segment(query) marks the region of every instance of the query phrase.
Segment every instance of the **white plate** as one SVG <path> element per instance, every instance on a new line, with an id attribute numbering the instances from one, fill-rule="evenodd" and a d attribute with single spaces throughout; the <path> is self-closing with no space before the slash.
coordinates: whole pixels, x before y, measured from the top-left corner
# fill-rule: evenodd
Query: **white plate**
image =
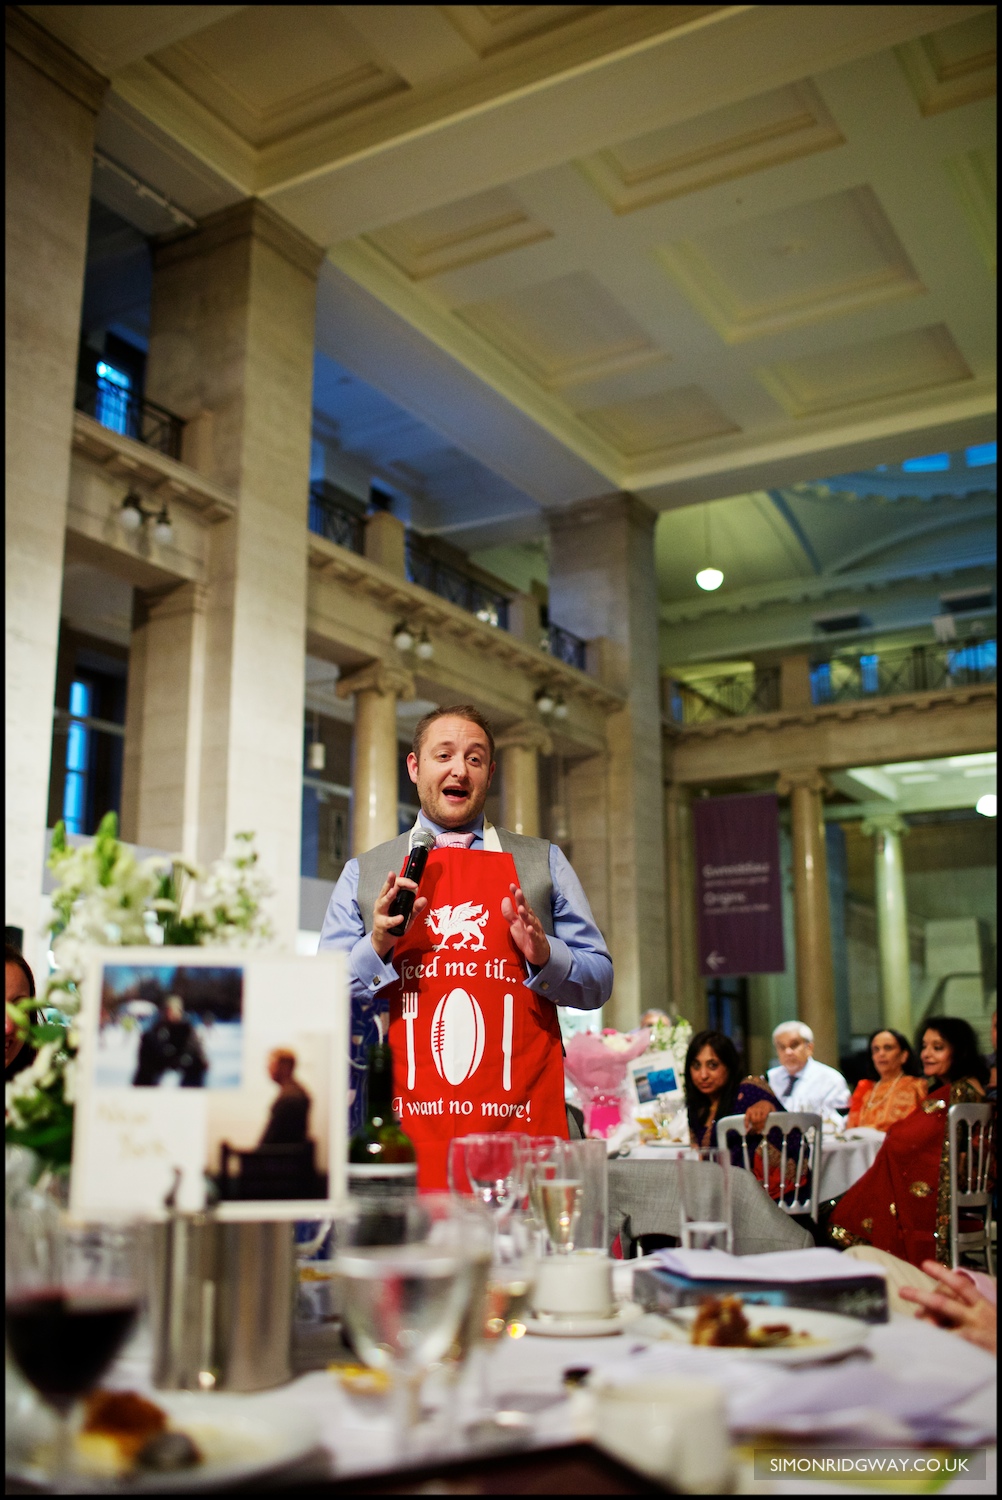
<path id="1" fill-rule="evenodd" d="M 556 1317 L 552 1315 L 538 1313 L 526 1319 L 525 1327 L 529 1333 L 545 1336 L 565 1338 L 607 1336 L 619 1334 L 643 1313 L 643 1309 L 636 1303 L 625 1303 L 609 1317 Z"/>
<path id="2" fill-rule="evenodd" d="M 258 1476 L 300 1460 L 319 1444 L 317 1425 L 288 1405 L 269 1410 L 257 1396 L 157 1391 L 144 1394 L 168 1413 L 171 1428 L 188 1433 L 204 1455 L 204 1461 L 196 1467 L 171 1473 L 150 1472 L 112 1480 L 82 1471 L 81 1492 L 96 1491 L 113 1485 L 115 1491 L 153 1494 L 200 1491 Z M 24 1432 L 26 1453 L 11 1453 L 9 1432 L 6 1474 L 46 1488 L 51 1482 L 50 1472 L 37 1461 L 37 1443 L 28 1448 L 31 1433 Z"/>
<path id="3" fill-rule="evenodd" d="M 862 1321 L 841 1315 L 807 1309 L 758 1304 L 744 1304 L 744 1314 L 752 1328 L 781 1323 L 789 1323 L 794 1333 L 809 1334 L 811 1342 L 800 1346 L 751 1349 L 716 1346 L 703 1346 L 720 1355 L 751 1358 L 755 1361 L 794 1365 L 823 1361 L 842 1356 L 865 1345 L 870 1336 L 870 1326 Z M 689 1345 L 688 1333 L 676 1320 L 691 1324 L 698 1310 L 695 1306 L 673 1309 L 672 1319 L 661 1317 L 664 1328 L 662 1339 Z"/>

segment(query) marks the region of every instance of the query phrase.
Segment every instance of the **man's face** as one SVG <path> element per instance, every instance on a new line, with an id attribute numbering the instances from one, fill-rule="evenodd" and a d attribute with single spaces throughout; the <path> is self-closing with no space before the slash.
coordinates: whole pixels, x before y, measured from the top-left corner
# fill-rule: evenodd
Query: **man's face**
<path id="1" fill-rule="evenodd" d="M 463 718 L 447 716 L 434 721 L 425 734 L 418 760 L 411 752 L 407 762 L 410 779 L 417 786 L 422 812 L 442 828 L 458 829 L 474 821 L 482 812 L 495 768 L 490 759 L 487 737 L 477 724 Z"/>
<path id="2" fill-rule="evenodd" d="M 780 1063 L 792 1075 L 798 1074 L 803 1069 L 813 1052 L 813 1044 L 793 1031 L 779 1034 L 775 1039 L 776 1051 Z"/>

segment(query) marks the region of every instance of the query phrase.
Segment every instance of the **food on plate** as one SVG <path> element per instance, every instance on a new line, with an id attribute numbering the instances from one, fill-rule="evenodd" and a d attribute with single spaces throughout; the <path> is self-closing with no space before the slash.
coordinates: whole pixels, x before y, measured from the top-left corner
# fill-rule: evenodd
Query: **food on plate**
<path id="1" fill-rule="evenodd" d="M 168 1416 L 158 1405 L 131 1391 L 99 1390 L 87 1398 L 83 1424 L 75 1442 L 81 1467 L 92 1472 L 121 1476 L 137 1468 L 148 1468 L 161 1471 L 192 1467 L 202 1461 L 202 1454 L 187 1434 L 168 1430 Z"/>
<path id="2" fill-rule="evenodd" d="M 742 1298 L 726 1295 L 721 1298 L 705 1297 L 701 1302 L 692 1325 L 690 1340 L 693 1345 L 740 1348 L 762 1348 L 800 1346 L 812 1341 L 806 1333 L 795 1333 L 790 1324 L 780 1322 L 751 1327 L 743 1312 Z"/>

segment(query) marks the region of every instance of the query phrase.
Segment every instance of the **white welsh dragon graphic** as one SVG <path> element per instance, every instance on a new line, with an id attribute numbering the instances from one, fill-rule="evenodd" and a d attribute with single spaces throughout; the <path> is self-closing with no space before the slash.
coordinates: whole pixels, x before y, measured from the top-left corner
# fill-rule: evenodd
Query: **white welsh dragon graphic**
<path id="1" fill-rule="evenodd" d="M 482 930 L 487 923 L 489 914 L 483 905 L 475 905 L 468 901 L 455 906 L 443 905 L 431 911 L 425 919 L 426 923 L 439 939 L 432 951 L 438 951 L 446 948 L 453 937 L 461 938 L 454 946 L 458 949 L 468 948 L 475 952 L 486 947 Z"/>

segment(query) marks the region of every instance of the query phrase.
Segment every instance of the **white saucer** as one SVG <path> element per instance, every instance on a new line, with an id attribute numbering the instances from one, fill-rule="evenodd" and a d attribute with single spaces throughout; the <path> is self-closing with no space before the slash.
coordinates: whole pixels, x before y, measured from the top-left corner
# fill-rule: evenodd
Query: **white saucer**
<path id="1" fill-rule="evenodd" d="M 637 1303 L 626 1303 L 617 1308 L 615 1312 L 606 1317 L 590 1316 L 558 1317 L 550 1314 L 538 1313 L 526 1319 L 525 1326 L 529 1333 L 543 1336 L 564 1338 L 610 1336 L 621 1333 L 637 1318 L 643 1314 L 643 1310 Z"/>

